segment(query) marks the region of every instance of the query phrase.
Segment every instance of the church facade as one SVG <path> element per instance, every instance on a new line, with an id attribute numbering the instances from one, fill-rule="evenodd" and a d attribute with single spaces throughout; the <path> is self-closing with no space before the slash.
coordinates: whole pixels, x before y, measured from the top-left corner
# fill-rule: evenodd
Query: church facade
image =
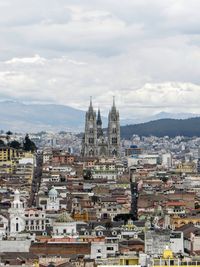
<path id="1" fill-rule="evenodd" d="M 107 134 L 104 134 L 102 127 L 102 121 L 100 112 L 99 108 L 97 115 L 93 108 L 92 101 L 90 99 L 90 104 L 85 116 L 85 132 L 83 137 L 82 146 L 82 156 L 87 157 L 120 157 L 120 127 L 119 112 L 116 108 L 115 104 L 115 100 L 113 98 L 113 104 L 109 113 L 108 118 L 108 123 Z"/>

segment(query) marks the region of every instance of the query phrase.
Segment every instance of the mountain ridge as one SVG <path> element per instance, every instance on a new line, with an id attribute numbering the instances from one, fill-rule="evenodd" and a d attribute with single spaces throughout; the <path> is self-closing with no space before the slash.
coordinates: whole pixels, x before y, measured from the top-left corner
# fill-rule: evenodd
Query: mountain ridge
<path id="1" fill-rule="evenodd" d="M 58 132 L 64 130 L 64 131 L 81 132 L 84 130 L 85 116 L 85 111 L 68 106 L 57 104 L 26 104 L 22 102 L 18 101 L 7 100 L 0 102 L 0 129 L 5 131 L 10 130 L 14 132 L 30 132 L 49 131 L 53 131 Z M 159 118 L 168 117 L 182 118 L 198 116 L 198 114 L 184 113 L 176 113 L 178 114 L 171 113 L 161 112 L 151 116 L 140 118 L 142 117 L 127 119 L 121 119 L 120 121 L 121 125 L 133 125 L 155 120 Z M 108 122 L 107 117 L 102 116 L 103 126 L 106 127 Z"/>
<path id="2" fill-rule="evenodd" d="M 125 139 L 130 139 L 133 135 L 134 134 L 141 136 L 156 136 L 160 137 L 167 136 L 171 137 L 180 136 L 192 137 L 193 136 L 200 136 L 200 117 L 193 117 L 195 118 L 181 119 L 173 119 L 169 118 L 156 120 L 144 123 L 132 125 L 121 126 L 121 137 Z"/>

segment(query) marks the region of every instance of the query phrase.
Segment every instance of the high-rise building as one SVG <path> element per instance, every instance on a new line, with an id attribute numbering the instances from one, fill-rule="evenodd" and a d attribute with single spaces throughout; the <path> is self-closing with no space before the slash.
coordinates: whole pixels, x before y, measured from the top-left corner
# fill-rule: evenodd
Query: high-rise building
<path id="1" fill-rule="evenodd" d="M 113 98 L 113 104 L 109 113 L 108 120 L 108 126 L 107 135 L 104 134 L 102 127 L 102 121 L 101 116 L 100 109 L 98 109 L 97 119 L 96 117 L 96 113 L 93 108 L 92 99 L 90 99 L 90 104 L 87 112 L 85 118 L 85 131 L 82 144 L 82 155 L 88 157 L 98 156 L 113 157 L 120 157 L 120 128 L 119 113 L 116 108 L 115 104 L 115 100 Z"/>

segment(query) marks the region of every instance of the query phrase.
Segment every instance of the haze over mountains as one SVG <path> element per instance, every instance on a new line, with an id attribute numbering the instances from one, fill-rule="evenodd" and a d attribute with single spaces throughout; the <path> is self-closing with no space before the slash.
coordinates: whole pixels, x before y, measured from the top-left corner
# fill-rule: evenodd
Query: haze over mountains
<path id="1" fill-rule="evenodd" d="M 51 131 L 55 131 L 57 132 L 62 130 L 69 131 L 73 131 L 78 132 L 83 131 L 84 127 L 85 111 L 73 108 L 68 106 L 52 104 L 24 104 L 20 102 L 10 101 L 4 101 L 0 103 L 0 129 L 5 130 L 10 130 L 14 132 L 28 132 Z M 155 120 L 168 118 L 179 119 L 183 119 L 200 116 L 200 115 L 196 114 L 184 113 L 175 114 L 171 113 L 162 112 L 152 116 L 140 118 L 131 118 L 131 113 L 129 118 L 125 119 L 121 119 L 121 125 L 134 124 L 142 123 Z M 103 123 L 103 127 L 107 127 L 107 118 L 102 117 Z"/>

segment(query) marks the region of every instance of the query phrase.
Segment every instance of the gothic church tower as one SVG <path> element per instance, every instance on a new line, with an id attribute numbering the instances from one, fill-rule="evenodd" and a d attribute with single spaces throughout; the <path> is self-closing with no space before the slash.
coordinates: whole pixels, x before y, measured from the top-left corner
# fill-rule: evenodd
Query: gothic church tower
<path id="1" fill-rule="evenodd" d="M 109 111 L 108 122 L 108 146 L 109 156 L 113 156 L 120 157 L 120 128 L 119 113 L 116 108 L 115 104 L 115 100 L 113 96 L 113 105 L 110 112 Z"/>
<path id="2" fill-rule="evenodd" d="M 88 111 L 86 112 L 85 123 L 85 132 L 83 140 L 83 147 L 82 152 L 83 156 L 97 156 L 97 126 L 96 117 L 96 113 L 93 109 L 92 103 L 92 99 L 90 99 L 90 105 Z"/>
<path id="3" fill-rule="evenodd" d="M 103 137 L 102 123 L 100 111 L 100 109 L 98 109 L 97 124 L 97 136 L 98 140 L 102 135 Z"/>
<path id="4" fill-rule="evenodd" d="M 120 157 L 120 130 L 119 113 L 116 108 L 115 104 L 115 100 L 113 98 L 113 105 L 109 113 L 108 120 L 108 127 L 107 136 L 104 136 L 102 125 L 102 121 L 101 117 L 100 110 L 98 110 L 98 114 L 96 119 L 96 113 L 93 109 L 92 100 L 90 100 L 90 105 L 85 117 L 85 133 L 83 138 L 82 147 L 82 155 L 88 157 L 100 156 L 101 157 Z"/>

